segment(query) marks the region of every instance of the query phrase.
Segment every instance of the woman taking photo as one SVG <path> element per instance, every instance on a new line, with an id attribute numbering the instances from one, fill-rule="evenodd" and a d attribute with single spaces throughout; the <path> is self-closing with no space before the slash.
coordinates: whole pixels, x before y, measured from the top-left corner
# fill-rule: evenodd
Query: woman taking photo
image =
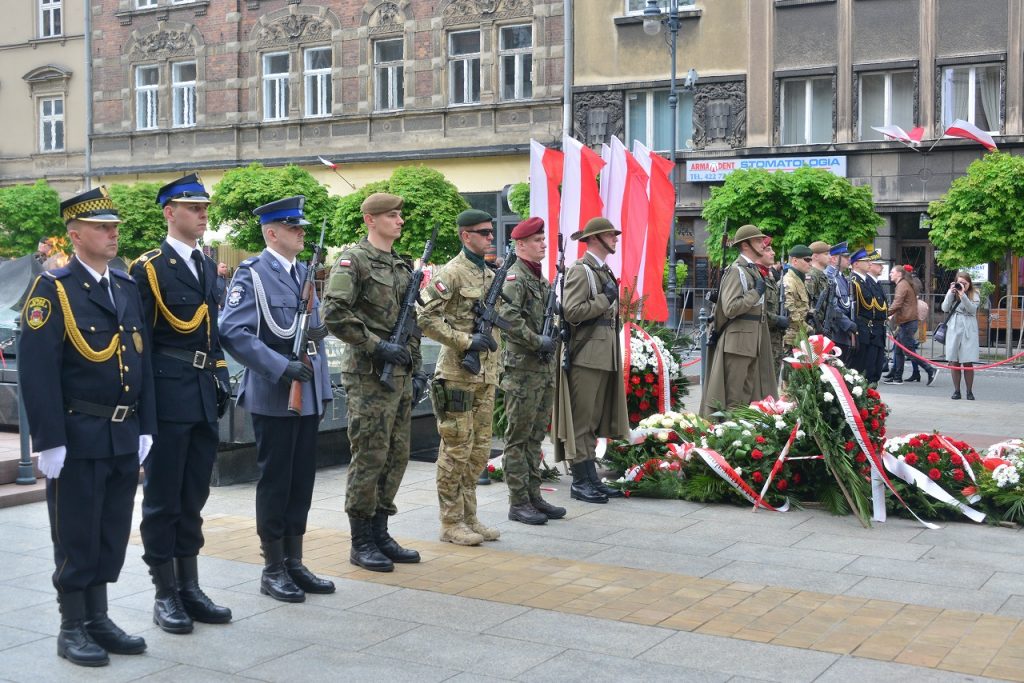
<path id="1" fill-rule="evenodd" d="M 980 302 L 980 296 L 973 286 L 970 274 L 961 270 L 950 285 L 942 304 L 942 311 L 948 314 L 948 322 L 945 349 L 945 358 L 954 367 L 951 371 L 955 392 L 951 395 L 953 400 L 961 399 L 960 383 L 962 370 L 966 384 L 966 400 L 974 400 L 973 389 L 974 371 L 971 366 L 979 360 L 979 329 L 976 315 Z"/>

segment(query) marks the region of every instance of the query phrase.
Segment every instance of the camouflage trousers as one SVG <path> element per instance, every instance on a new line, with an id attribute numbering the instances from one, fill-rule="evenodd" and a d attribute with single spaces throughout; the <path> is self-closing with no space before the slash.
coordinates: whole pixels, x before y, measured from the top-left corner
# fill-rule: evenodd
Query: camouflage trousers
<path id="1" fill-rule="evenodd" d="M 342 373 L 342 382 L 347 393 L 348 435 L 351 448 L 351 462 L 348 468 L 345 508 L 347 514 L 358 519 L 372 519 L 379 509 L 393 516 L 397 511 L 394 501 L 409 461 L 412 399 L 410 375 L 393 376 L 395 391 L 391 392 L 383 388 L 374 374 Z"/>
<path id="2" fill-rule="evenodd" d="M 504 394 L 504 402 L 507 420 L 503 466 L 511 505 L 525 504 L 539 495 L 541 479 L 540 472 L 541 445 L 550 421 L 554 394 L 553 372 L 528 372 L 510 368 L 505 371 L 501 384 Z"/>
<path id="3" fill-rule="evenodd" d="M 437 460 L 436 481 L 442 526 L 449 526 L 464 521 L 470 522 L 476 519 L 477 507 L 476 492 L 477 480 L 490 455 L 495 386 L 482 383 L 463 383 L 444 380 L 445 389 L 466 391 L 472 396 L 471 409 L 463 412 L 446 411 L 440 414 L 434 408 L 441 440 Z"/>

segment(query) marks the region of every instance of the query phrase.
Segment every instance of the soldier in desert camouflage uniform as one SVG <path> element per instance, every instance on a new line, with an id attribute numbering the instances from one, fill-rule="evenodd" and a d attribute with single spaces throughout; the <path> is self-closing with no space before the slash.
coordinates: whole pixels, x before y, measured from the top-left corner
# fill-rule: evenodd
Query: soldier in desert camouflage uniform
<path id="1" fill-rule="evenodd" d="M 426 336 L 442 344 L 437 361 L 431 394 L 441 440 L 438 454 L 436 480 L 440 511 L 441 540 L 461 545 L 477 545 L 486 540 L 497 540 L 501 532 L 481 524 L 477 517 L 476 485 L 478 476 L 490 454 L 494 396 L 501 368 L 497 340 L 490 336 L 474 332 L 474 304 L 483 300 L 494 277 L 483 256 L 494 237 L 492 218 L 487 212 L 471 209 L 458 214 L 457 223 L 463 250 L 436 273 L 422 295 L 424 303 L 418 307 L 418 322 Z M 480 353 L 481 373 L 475 375 L 460 367 L 463 356 L 469 349 Z"/>
<path id="2" fill-rule="evenodd" d="M 398 512 L 394 500 L 409 461 L 411 410 L 425 391 L 427 379 L 421 368 L 420 337 L 413 335 L 405 346 L 389 342 L 411 277 L 411 265 L 391 248 L 401 234 L 403 198 L 395 195 L 375 192 L 365 199 L 361 208 L 369 236 L 343 253 L 333 268 L 324 296 L 323 318 L 330 332 L 346 343 L 342 359 L 342 381 L 347 393 L 348 433 L 353 458 L 348 469 L 345 509 L 352 529 L 351 563 L 372 571 L 393 571 L 393 563 L 414 563 L 420 560 L 419 552 L 401 547 L 388 533 L 388 517 Z M 381 385 L 378 378 L 385 362 L 393 363 L 393 392 Z"/>
<path id="3" fill-rule="evenodd" d="M 541 444 L 549 424 L 554 394 L 554 374 L 555 338 L 541 335 L 550 286 L 542 274 L 540 262 L 546 251 L 543 219 L 529 218 L 516 226 L 511 233 L 518 257 L 511 267 L 502 291 L 506 299 L 501 308 L 501 316 L 510 322 L 503 359 L 505 368 L 501 383 L 507 418 L 503 467 L 508 488 L 510 506 L 509 519 L 529 524 L 544 524 L 549 520 L 565 517 L 566 510 L 543 501 L 540 491 L 541 475 L 540 468 Z"/>

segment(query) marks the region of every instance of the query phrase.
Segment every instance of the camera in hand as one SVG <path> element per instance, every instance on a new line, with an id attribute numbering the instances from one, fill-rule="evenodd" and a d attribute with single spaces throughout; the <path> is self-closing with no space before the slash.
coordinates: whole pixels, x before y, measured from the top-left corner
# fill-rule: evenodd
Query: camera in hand
<path id="1" fill-rule="evenodd" d="M 957 282 L 956 281 L 953 285 L 955 290 L 962 291 L 963 287 L 961 283 Z"/>

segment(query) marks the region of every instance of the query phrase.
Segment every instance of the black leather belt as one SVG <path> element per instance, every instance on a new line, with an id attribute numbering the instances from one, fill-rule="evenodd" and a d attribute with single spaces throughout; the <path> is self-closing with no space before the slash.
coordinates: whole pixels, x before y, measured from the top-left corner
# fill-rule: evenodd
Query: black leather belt
<path id="1" fill-rule="evenodd" d="M 112 422 L 119 423 L 136 414 L 138 404 L 126 405 L 110 406 L 88 402 L 80 399 L 71 398 L 66 401 L 65 406 L 67 410 L 71 411 L 108 419 Z"/>
<path id="2" fill-rule="evenodd" d="M 761 316 L 750 314 L 742 314 L 732 319 L 737 320 L 741 320 L 757 322 L 761 322 L 762 320 Z"/>
<path id="3" fill-rule="evenodd" d="M 598 326 L 611 327 L 615 324 L 611 319 L 605 318 L 595 318 L 588 320 L 584 321 L 578 324 L 578 327 Z"/>
<path id="4" fill-rule="evenodd" d="M 214 370 L 216 366 L 216 361 L 209 352 L 197 351 L 193 352 L 178 348 L 166 346 L 155 346 L 155 352 L 161 355 L 176 359 L 188 363 L 197 369 Z"/>

